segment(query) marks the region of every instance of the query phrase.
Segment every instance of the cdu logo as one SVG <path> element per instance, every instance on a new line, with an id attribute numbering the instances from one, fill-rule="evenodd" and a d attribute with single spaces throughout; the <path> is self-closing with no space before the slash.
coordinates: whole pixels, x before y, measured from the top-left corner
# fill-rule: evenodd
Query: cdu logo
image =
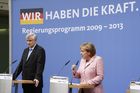
<path id="1" fill-rule="evenodd" d="M 35 8 L 33 9 L 20 9 L 20 24 L 24 25 L 25 24 L 43 24 L 43 8 Z"/>

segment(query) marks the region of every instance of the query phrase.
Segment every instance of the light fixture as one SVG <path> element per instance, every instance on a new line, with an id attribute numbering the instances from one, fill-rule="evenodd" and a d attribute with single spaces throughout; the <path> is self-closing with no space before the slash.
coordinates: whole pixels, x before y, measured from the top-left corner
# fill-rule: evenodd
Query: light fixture
<path id="1" fill-rule="evenodd" d="M 2 28 L 0 29 L 0 33 L 3 32 L 7 32 L 8 29 Z"/>

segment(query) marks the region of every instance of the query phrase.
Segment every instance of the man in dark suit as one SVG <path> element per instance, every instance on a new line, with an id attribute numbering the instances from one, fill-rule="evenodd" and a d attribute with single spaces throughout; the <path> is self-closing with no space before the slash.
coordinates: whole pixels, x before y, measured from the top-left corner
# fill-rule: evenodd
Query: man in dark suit
<path id="1" fill-rule="evenodd" d="M 35 86 L 34 84 L 22 84 L 23 90 L 24 93 L 42 93 L 43 81 L 43 73 L 45 62 L 46 55 L 45 54 L 45 50 L 40 46 L 36 43 L 37 39 L 37 38 L 36 34 L 32 33 L 28 33 L 26 36 L 26 40 L 27 42 L 28 48 L 24 49 L 24 52 L 23 52 L 21 60 L 13 75 L 13 80 L 15 80 L 22 71 L 22 79 L 25 80 L 32 80 L 35 82 Z"/>

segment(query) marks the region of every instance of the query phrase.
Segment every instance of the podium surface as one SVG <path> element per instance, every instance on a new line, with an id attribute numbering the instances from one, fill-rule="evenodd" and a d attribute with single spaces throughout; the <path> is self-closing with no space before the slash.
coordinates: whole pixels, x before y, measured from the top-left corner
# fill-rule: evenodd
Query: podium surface
<path id="1" fill-rule="evenodd" d="M 69 88 L 94 88 L 96 86 L 94 85 L 84 84 L 72 83 L 73 84 L 69 84 Z"/>
<path id="2" fill-rule="evenodd" d="M 15 84 L 34 84 L 35 82 L 31 80 L 13 80 L 12 82 Z"/>

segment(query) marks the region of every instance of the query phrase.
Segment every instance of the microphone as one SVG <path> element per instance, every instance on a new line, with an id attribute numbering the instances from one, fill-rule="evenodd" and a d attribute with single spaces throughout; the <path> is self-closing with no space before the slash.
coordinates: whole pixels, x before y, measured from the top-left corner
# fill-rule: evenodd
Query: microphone
<path id="1" fill-rule="evenodd" d="M 62 67 L 58 73 L 57 75 L 59 76 L 61 71 L 63 70 L 65 66 L 67 66 L 70 62 L 70 60 L 68 60 Z"/>
<path id="2" fill-rule="evenodd" d="M 66 62 L 64 66 L 65 66 L 71 61 L 69 60 L 70 61 Z"/>
<path id="3" fill-rule="evenodd" d="M 78 65 L 80 61 L 78 60 L 76 63 L 76 67 Z"/>
<path id="4" fill-rule="evenodd" d="M 10 63 L 8 67 L 5 68 L 7 69 L 3 72 L 6 73 L 9 67 L 10 66 L 13 64 L 17 62 L 17 60 L 15 60 L 11 62 L 11 65 Z"/>
<path id="5" fill-rule="evenodd" d="M 13 64 L 17 62 L 17 60 L 15 60 L 10 64 Z"/>

